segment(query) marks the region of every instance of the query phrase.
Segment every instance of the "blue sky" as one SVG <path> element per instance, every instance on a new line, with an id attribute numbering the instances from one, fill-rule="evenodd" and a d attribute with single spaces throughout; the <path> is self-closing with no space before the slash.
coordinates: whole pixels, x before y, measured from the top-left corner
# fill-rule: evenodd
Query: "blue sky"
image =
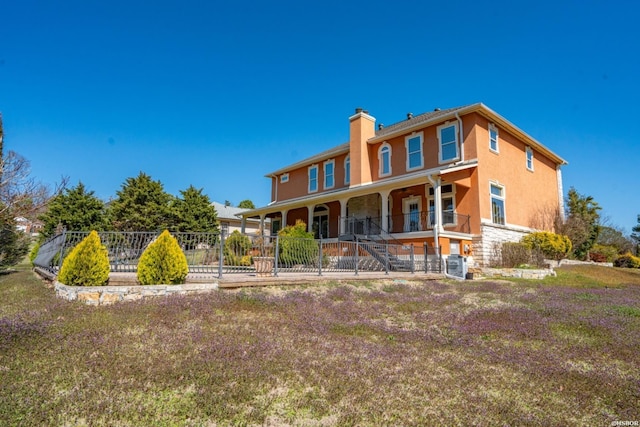
<path id="1" fill-rule="evenodd" d="M 563 170 L 565 191 L 573 186 L 582 194 L 593 196 L 611 223 L 630 231 L 640 213 L 640 146 L 637 134 L 640 114 L 640 3 L 633 1 L 436 2 L 422 1 L 243 1 L 39 1 L 23 0 L 3 3 L 0 30 L 0 107 L 3 117 L 6 149 L 14 149 L 31 161 L 33 176 L 48 183 L 69 175 L 71 186 L 81 181 L 103 199 L 114 196 L 126 178 L 145 171 L 174 195 L 193 184 L 218 202 L 252 199 L 257 206 L 269 203 L 270 183 L 265 174 L 348 140 L 348 117 L 360 106 L 387 125 L 404 119 L 408 111 L 417 114 L 481 101 L 570 162 Z"/>

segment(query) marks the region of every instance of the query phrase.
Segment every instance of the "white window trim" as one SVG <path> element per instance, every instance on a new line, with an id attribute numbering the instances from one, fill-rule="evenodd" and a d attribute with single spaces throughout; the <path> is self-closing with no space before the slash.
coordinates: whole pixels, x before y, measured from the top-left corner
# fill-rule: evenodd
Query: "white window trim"
<path id="1" fill-rule="evenodd" d="M 308 193 L 315 193 L 318 191 L 319 185 L 319 169 L 317 164 L 315 164 L 308 167 Z M 311 176 L 311 172 L 312 168 L 316 170 L 316 176 L 315 180 L 316 182 L 316 187 L 313 191 L 311 188 L 311 181 L 312 183 Z"/>
<path id="2" fill-rule="evenodd" d="M 506 200 L 506 189 L 504 185 L 499 183 L 495 181 L 490 181 L 489 184 L 490 208 L 490 223 L 498 225 L 507 225 Z M 494 197 L 503 201 L 503 215 L 504 223 L 502 224 L 494 222 L 493 213 L 493 199 Z M 500 196 L 495 195 L 490 191 L 493 186 L 500 188 L 502 195 Z"/>
<path id="3" fill-rule="evenodd" d="M 392 154 L 392 149 L 390 145 L 386 142 L 384 142 L 380 147 L 378 150 L 379 171 L 379 177 L 384 177 L 391 176 L 392 174 L 392 160 L 391 162 Z M 382 151 L 382 149 L 387 148 L 389 149 L 388 154 L 389 152 L 389 172 L 385 174 L 383 171 Z"/>
<path id="4" fill-rule="evenodd" d="M 443 226 L 457 225 L 457 221 L 456 210 L 457 206 L 456 195 L 456 187 L 455 183 L 440 184 L 441 192 L 441 201 L 440 203 L 442 207 L 442 200 L 447 197 L 451 197 L 453 202 L 452 212 L 453 216 L 453 222 L 444 222 L 444 209 L 442 212 L 443 222 Z M 429 191 L 427 191 L 428 206 L 428 210 L 427 215 L 430 215 L 430 210 L 431 202 L 433 202 L 435 208 L 435 188 L 434 190 L 434 195 L 429 195 Z M 442 188 L 447 185 L 451 185 L 452 189 L 450 192 L 442 192 Z"/>
<path id="5" fill-rule="evenodd" d="M 424 168 L 424 136 L 422 131 L 418 133 L 414 133 L 405 137 L 406 159 L 406 170 L 411 171 L 418 170 Z M 410 167 L 409 141 L 415 138 L 420 138 L 420 151 L 419 149 L 420 157 L 420 163 L 418 166 Z"/>
<path id="6" fill-rule="evenodd" d="M 456 122 L 446 123 L 437 127 L 438 148 L 439 156 L 439 164 L 444 164 L 453 162 L 459 160 L 460 158 L 459 136 L 458 123 Z M 444 160 L 443 157 L 442 143 L 441 134 L 442 129 L 448 128 L 450 127 L 454 127 L 455 140 L 454 142 L 456 153 L 455 157 L 448 159 Z"/>
<path id="7" fill-rule="evenodd" d="M 323 189 L 331 189 L 335 187 L 335 162 L 334 158 L 324 162 L 323 165 Z M 328 184 L 327 186 L 327 181 L 328 176 L 332 177 L 333 184 L 329 186 Z M 332 172 L 331 174 L 327 174 L 327 167 L 328 165 L 332 165 Z"/>
<path id="8" fill-rule="evenodd" d="M 534 171 L 534 153 L 532 148 L 528 146 L 525 149 L 525 156 L 526 168 L 530 171 Z"/>
<path id="9" fill-rule="evenodd" d="M 492 123 L 490 123 L 488 128 L 489 134 L 489 150 L 495 153 L 499 153 L 499 131 L 497 127 Z M 495 131 L 496 135 L 496 149 L 492 148 L 491 143 L 491 130 Z"/>
<path id="10" fill-rule="evenodd" d="M 350 161 L 350 155 L 346 155 L 344 162 L 344 169 L 345 173 L 344 184 L 349 186 L 350 182 L 350 172 L 351 168 Z"/>
<path id="11" fill-rule="evenodd" d="M 289 173 L 285 173 L 280 176 L 280 184 L 289 182 Z"/>

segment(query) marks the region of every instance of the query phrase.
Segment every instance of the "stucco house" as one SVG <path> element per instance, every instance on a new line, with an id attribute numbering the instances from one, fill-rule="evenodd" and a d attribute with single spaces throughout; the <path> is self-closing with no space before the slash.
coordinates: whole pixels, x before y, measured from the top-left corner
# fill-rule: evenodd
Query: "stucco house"
<path id="1" fill-rule="evenodd" d="M 252 219 L 270 220 L 272 233 L 299 220 L 304 221 L 317 238 L 348 240 L 356 237 L 432 247 L 445 257 L 452 254 L 465 255 L 475 265 L 487 265 L 495 242 L 516 241 L 534 229 L 534 218 L 542 212 L 563 211 L 562 167 L 566 161 L 502 116 L 481 103 L 470 105 L 433 111 L 418 115 L 407 114 L 406 119 L 389 126 L 377 125 L 374 117 L 359 107 L 349 119 L 349 140 L 345 143 L 267 174 L 272 183 L 270 205 L 241 213 L 245 221 Z"/>

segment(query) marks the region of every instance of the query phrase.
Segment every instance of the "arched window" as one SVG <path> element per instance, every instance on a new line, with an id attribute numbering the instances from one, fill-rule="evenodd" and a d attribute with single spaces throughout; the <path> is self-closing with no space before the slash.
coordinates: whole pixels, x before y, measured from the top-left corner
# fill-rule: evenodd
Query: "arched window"
<path id="1" fill-rule="evenodd" d="M 379 176 L 382 177 L 391 175 L 392 172 L 391 167 L 391 156 L 392 152 L 391 147 L 388 143 L 383 143 L 378 151 L 379 167 Z"/>

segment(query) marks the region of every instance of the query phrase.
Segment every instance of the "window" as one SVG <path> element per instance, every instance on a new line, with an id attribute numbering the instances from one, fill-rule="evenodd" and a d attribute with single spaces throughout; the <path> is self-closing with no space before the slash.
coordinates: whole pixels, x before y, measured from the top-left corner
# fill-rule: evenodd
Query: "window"
<path id="1" fill-rule="evenodd" d="M 446 124 L 438 127 L 439 151 L 439 159 L 440 163 L 443 163 L 455 160 L 459 158 L 458 147 L 458 129 L 457 122 L 453 124 Z"/>
<path id="2" fill-rule="evenodd" d="M 334 187 L 334 177 L 335 161 L 333 160 L 329 160 L 324 163 L 324 189 L 330 189 Z"/>
<path id="3" fill-rule="evenodd" d="M 528 170 L 532 171 L 534 170 L 533 157 L 533 150 L 530 148 L 532 147 L 526 147 L 526 166 Z"/>
<path id="4" fill-rule="evenodd" d="M 345 185 L 349 185 L 350 183 L 350 156 L 348 155 L 345 159 L 344 163 L 345 175 L 345 179 L 344 181 Z"/>
<path id="5" fill-rule="evenodd" d="M 496 126 L 490 123 L 489 128 L 489 134 L 490 150 L 497 152 L 499 151 L 498 146 L 498 130 Z"/>
<path id="6" fill-rule="evenodd" d="M 318 189 L 318 167 L 317 165 L 313 165 L 308 168 L 308 191 L 309 193 L 316 192 Z"/>
<path id="7" fill-rule="evenodd" d="M 381 177 L 391 175 L 391 148 L 389 144 L 383 143 L 378 152 L 379 166 L 379 176 Z"/>
<path id="8" fill-rule="evenodd" d="M 423 133 L 412 135 L 405 138 L 406 149 L 407 151 L 407 159 L 406 170 L 409 171 L 419 169 L 423 167 L 422 143 L 423 139 Z"/>
<path id="9" fill-rule="evenodd" d="M 442 219 L 443 225 L 452 224 L 456 224 L 455 211 L 455 190 L 453 184 L 441 185 L 441 197 Z M 429 187 L 429 224 L 431 225 L 435 224 L 435 206 L 434 187 Z"/>
<path id="10" fill-rule="evenodd" d="M 492 220 L 493 224 L 505 224 L 505 211 L 504 192 L 504 188 L 500 186 L 495 184 L 491 184 L 491 198 Z"/>
<path id="11" fill-rule="evenodd" d="M 287 173 L 280 175 L 280 183 L 285 183 L 289 181 L 289 174 Z"/>

